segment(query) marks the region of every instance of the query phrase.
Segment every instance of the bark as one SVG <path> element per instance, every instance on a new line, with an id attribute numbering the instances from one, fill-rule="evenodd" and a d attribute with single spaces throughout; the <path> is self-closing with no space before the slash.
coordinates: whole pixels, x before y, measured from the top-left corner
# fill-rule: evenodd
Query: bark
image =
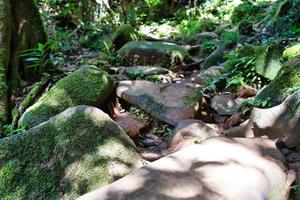
<path id="1" fill-rule="evenodd" d="M 33 80 L 34 73 L 26 68 L 24 63 L 20 59 L 19 52 L 30 48 L 35 48 L 39 42 L 46 42 L 47 38 L 36 4 L 34 0 L 0 0 L 0 138 L 2 135 L 2 129 L 4 125 L 9 123 L 10 116 L 9 105 L 9 101 L 12 90 L 17 89 L 21 77 L 26 80 Z"/>
<path id="2" fill-rule="evenodd" d="M 35 48 L 39 42 L 41 43 L 45 43 L 47 39 L 47 35 L 43 26 L 41 18 L 38 9 L 34 0 L 12 0 L 12 15 L 13 25 L 11 51 L 9 77 L 11 81 L 11 87 L 12 91 L 18 88 L 20 80 L 21 79 L 32 81 L 36 80 L 40 77 L 31 69 L 26 68 L 26 63 L 22 62 L 19 56 L 19 52 L 28 49 Z"/>
<path id="3" fill-rule="evenodd" d="M 9 116 L 8 105 L 8 91 L 7 76 L 8 64 L 10 52 L 11 31 L 10 10 L 10 4 L 9 0 L 0 0 L 0 138 L 2 134 L 2 128 L 8 121 Z"/>

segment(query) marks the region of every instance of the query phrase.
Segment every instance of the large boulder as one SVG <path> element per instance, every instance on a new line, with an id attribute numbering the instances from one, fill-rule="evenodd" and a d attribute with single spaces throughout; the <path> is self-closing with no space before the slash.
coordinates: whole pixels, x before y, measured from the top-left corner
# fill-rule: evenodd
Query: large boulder
<path id="1" fill-rule="evenodd" d="M 94 107 L 84 106 L 70 108 L 47 121 L 25 132 L 9 137 L 0 140 L 0 190 L 1 198 L 6 199 L 73 199 L 80 195 L 102 186 L 110 183 L 136 169 L 138 165 L 138 155 L 136 154 L 134 144 L 119 126 L 106 114 L 100 110 Z"/>
<path id="2" fill-rule="evenodd" d="M 255 100 L 256 104 L 256 106 L 260 106 L 265 102 L 269 102 L 269 106 L 267 107 L 272 107 L 278 105 L 284 101 L 286 97 L 297 89 L 300 88 L 300 55 L 294 57 L 287 61 L 274 79 L 271 83 L 260 91 L 257 95 Z"/>
<path id="3" fill-rule="evenodd" d="M 191 57 L 186 49 L 178 45 L 172 43 L 164 42 L 160 42 L 138 41 L 132 41 L 123 46 L 118 52 L 121 57 L 122 57 L 124 61 L 127 66 L 159 66 L 167 68 L 183 67 L 187 64 L 194 63 Z"/>
<path id="4" fill-rule="evenodd" d="M 147 81 L 122 81 L 118 83 L 117 92 L 117 96 L 121 98 L 130 103 L 139 107 L 150 114 L 154 117 L 162 121 L 175 126 L 178 122 L 185 119 L 189 119 L 193 118 L 200 112 L 202 99 L 202 94 L 195 88 L 191 86 L 183 84 L 174 84 L 154 83 Z"/>
<path id="5" fill-rule="evenodd" d="M 70 75 L 60 80 L 44 95 L 32 106 L 28 108 L 21 118 L 19 122 L 19 126 L 29 128 L 33 127 L 45 121 L 68 108 L 79 105 L 87 105 L 94 106 L 98 107 L 105 103 L 114 89 L 114 82 L 112 78 L 105 72 L 95 67 L 85 67 L 76 71 Z"/>
<path id="6" fill-rule="evenodd" d="M 199 144 L 193 145 L 145 166 L 135 171 L 129 175 L 111 184 L 98 189 L 79 198 L 78 200 L 121 200 L 125 199 L 138 200 L 145 200 L 149 199 L 156 200 L 184 199 L 217 200 L 215 199 L 237 200 L 263 200 L 268 199 L 277 200 L 286 199 L 289 190 L 284 163 L 284 157 L 279 150 L 276 149 L 274 142 L 270 140 L 257 138 L 253 139 L 231 139 L 220 137 L 218 138 L 210 138 Z"/>
<path id="7" fill-rule="evenodd" d="M 227 134 L 229 136 L 236 136 L 257 137 L 266 135 L 271 139 L 283 138 L 286 146 L 292 148 L 297 146 L 300 142 L 300 106 L 300 89 L 288 97 L 284 102 L 277 106 L 268 109 L 254 108 L 251 113 L 249 121 L 246 126 L 243 126 L 238 132 L 234 129 L 230 130 Z"/>

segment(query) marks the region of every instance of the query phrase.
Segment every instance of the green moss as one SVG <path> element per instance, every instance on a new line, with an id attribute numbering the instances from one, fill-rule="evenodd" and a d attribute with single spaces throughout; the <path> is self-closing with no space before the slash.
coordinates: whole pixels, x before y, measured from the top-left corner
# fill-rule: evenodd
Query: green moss
<path id="1" fill-rule="evenodd" d="M 220 64 L 225 61 L 224 55 L 225 53 L 225 46 L 223 45 L 221 46 L 211 53 L 206 59 L 202 65 L 201 64 L 202 69 L 208 69 L 208 68 L 213 66 L 216 65 Z"/>
<path id="2" fill-rule="evenodd" d="M 283 47 L 279 45 L 271 45 L 267 47 L 261 46 L 255 47 L 255 52 L 256 58 L 255 62 L 256 68 L 256 72 L 266 78 L 270 79 L 270 80 L 274 79 L 277 74 L 281 68 L 282 67 L 281 62 L 282 57 Z"/>
<path id="3" fill-rule="evenodd" d="M 23 127 L 33 127 L 37 125 L 70 107 L 80 105 L 84 105 L 99 106 L 106 102 L 114 88 L 114 83 L 111 77 L 105 72 L 98 69 L 94 67 L 86 67 L 77 71 L 66 77 L 57 82 L 54 87 L 50 90 L 36 103 L 27 110 L 23 115 L 20 120 L 19 125 Z"/>
<path id="4" fill-rule="evenodd" d="M 78 196 L 104 185 L 108 184 L 127 174 L 136 167 L 137 161 L 137 156 L 134 149 L 134 145 L 120 127 L 115 124 L 108 116 L 101 111 L 95 108 L 86 106 L 80 106 L 69 109 L 46 122 L 23 133 L 0 140 L 0 196 L 9 199 L 74 199 Z"/>
<path id="5" fill-rule="evenodd" d="M 290 47 L 288 47 L 288 48 L 284 50 L 283 54 L 284 58 L 291 58 L 295 56 L 300 54 L 300 43 L 294 45 Z"/>
<path id="6" fill-rule="evenodd" d="M 300 88 L 300 55 L 294 57 L 287 61 L 274 79 L 270 84 L 270 85 L 264 88 L 257 96 L 255 100 L 256 102 L 260 102 L 268 100 L 270 101 L 270 107 L 278 105 L 283 102 L 286 97 L 290 94 L 296 90 Z"/>
<path id="7" fill-rule="evenodd" d="M 180 46 L 171 43 L 163 42 L 159 42 L 137 41 L 132 41 L 123 46 L 117 53 L 130 65 L 158 65 L 169 68 L 177 65 L 181 65 L 186 64 L 192 62 L 191 58 L 187 50 Z"/>

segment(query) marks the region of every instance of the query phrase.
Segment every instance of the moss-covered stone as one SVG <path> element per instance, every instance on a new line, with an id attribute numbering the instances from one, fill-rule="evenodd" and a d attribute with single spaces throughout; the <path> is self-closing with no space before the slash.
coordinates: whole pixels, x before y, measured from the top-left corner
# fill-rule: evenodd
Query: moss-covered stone
<path id="1" fill-rule="evenodd" d="M 258 107 L 261 103 L 267 101 L 269 102 L 268 107 L 272 107 L 278 105 L 284 101 L 287 96 L 296 90 L 300 88 L 300 55 L 298 55 L 288 60 L 271 83 L 261 91 L 258 94 L 255 100 L 255 101 Z"/>
<path id="2" fill-rule="evenodd" d="M 78 196 L 97 188 L 110 183 L 121 177 L 126 175 L 138 166 L 138 158 L 133 143 L 120 127 L 102 111 L 96 108 L 87 106 L 77 106 L 69 109 L 34 128 L 22 133 L 9 137 L 0 140 L 0 199 L 16 199 L 20 200 L 27 199 L 74 199 Z"/>
<path id="3" fill-rule="evenodd" d="M 299 43 L 297 44 L 296 44 L 284 50 L 283 54 L 284 58 L 291 58 L 295 56 L 300 54 L 300 43 Z"/>
<path id="4" fill-rule="evenodd" d="M 124 45 L 128 42 L 137 40 L 141 37 L 139 33 L 132 28 L 131 26 L 127 25 L 123 25 L 116 29 L 116 31 L 111 34 L 104 34 L 100 32 L 96 32 L 85 35 L 81 37 L 79 41 L 82 46 L 85 47 L 95 49 L 102 49 L 107 48 L 111 51 L 113 51 L 113 52 L 118 50 Z"/>
<path id="5" fill-rule="evenodd" d="M 166 42 L 160 42 L 138 41 L 132 41 L 123 46 L 118 52 L 120 56 L 124 59 L 126 65 L 135 66 L 159 66 L 167 68 L 178 66 L 182 66 L 183 65 L 192 63 L 193 61 L 191 57 L 185 48 L 175 44 Z"/>
<path id="6" fill-rule="evenodd" d="M 101 106 L 104 102 L 105 103 L 114 89 L 114 81 L 106 72 L 102 71 L 95 67 L 84 67 L 57 82 L 54 87 L 49 90 L 46 94 L 39 99 L 37 103 L 27 109 L 25 113 L 22 116 L 19 122 L 19 126 L 31 128 L 45 121 L 68 108 L 79 105 Z"/>
<path id="7" fill-rule="evenodd" d="M 201 65 L 202 69 L 207 69 L 215 65 L 218 65 L 225 61 L 225 56 L 224 58 L 225 52 L 225 47 L 223 44 L 222 46 L 213 51 L 205 60 L 203 64 Z"/>
<path id="8" fill-rule="evenodd" d="M 281 68 L 282 67 L 281 62 L 282 57 L 283 47 L 279 45 L 271 45 L 267 47 L 261 46 L 255 47 L 255 52 L 256 58 L 255 63 L 256 67 L 255 68 L 257 73 L 268 79 L 273 80 Z"/>
<path id="9" fill-rule="evenodd" d="M 124 26 L 120 26 L 114 33 L 111 40 L 110 49 L 116 51 L 123 47 L 125 44 L 131 41 L 137 41 L 140 36 L 131 26 L 127 25 L 122 25 Z"/>

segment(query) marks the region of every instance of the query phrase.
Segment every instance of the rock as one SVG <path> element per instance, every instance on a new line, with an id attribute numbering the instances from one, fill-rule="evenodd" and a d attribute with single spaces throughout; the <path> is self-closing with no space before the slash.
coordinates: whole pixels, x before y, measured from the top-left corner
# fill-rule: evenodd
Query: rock
<path id="1" fill-rule="evenodd" d="M 266 78 L 273 80 L 278 73 L 281 68 L 282 68 L 281 61 L 282 57 L 283 47 L 279 45 L 271 45 L 267 47 L 263 46 L 255 47 L 256 61 L 255 59 L 256 72 Z"/>
<path id="2" fill-rule="evenodd" d="M 194 62 L 189 54 L 186 49 L 182 47 L 172 43 L 164 42 L 160 42 L 138 41 L 132 41 L 123 46 L 118 52 L 125 62 L 126 66 L 159 66 L 167 68 L 171 68 L 180 67 Z"/>
<path id="3" fill-rule="evenodd" d="M 151 75 L 155 75 L 168 74 L 170 71 L 167 69 L 159 67 L 143 66 L 139 66 L 137 67 L 125 67 L 120 70 L 122 74 L 123 73 L 124 73 L 128 75 L 138 76 L 139 74 L 140 76 L 142 75 L 146 76 Z"/>
<path id="4" fill-rule="evenodd" d="M 145 138 L 138 141 L 143 145 L 143 146 L 147 148 L 148 147 L 157 146 L 157 144 L 153 139 Z"/>
<path id="5" fill-rule="evenodd" d="M 289 162 L 300 162 L 300 153 L 293 153 L 289 154 L 286 158 L 286 161 Z"/>
<path id="6" fill-rule="evenodd" d="M 74 106 L 81 105 L 100 106 L 105 103 L 110 96 L 114 89 L 114 82 L 112 78 L 105 72 L 95 67 L 85 67 L 76 71 L 70 75 L 60 80 L 44 95 L 32 106 L 28 108 L 19 121 L 19 126 L 29 128 L 33 127 L 45 121 L 68 108 Z"/>
<path id="7" fill-rule="evenodd" d="M 206 200 L 227 199 L 233 200 L 237 199 L 248 200 L 269 199 L 276 200 L 287 199 L 289 188 L 288 175 L 286 175 L 283 155 L 276 148 L 273 141 L 258 138 L 252 139 L 231 139 L 219 137 L 217 138 L 210 138 L 199 144 L 196 144 L 140 168 L 129 175 L 109 185 L 105 186 L 85 195 L 81 196 L 78 200 L 96 200 L 100 199 L 113 200 L 129 199 L 134 200 L 142 200 L 151 199 L 155 200 L 180 199 L 201 199 Z"/>
<path id="8" fill-rule="evenodd" d="M 261 107 L 262 102 L 269 102 L 269 106 L 267 107 L 272 107 L 278 105 L 283 102 L 288 95 L 292 93 L 297 89 L 300 88 L 300 55 L 294 57 L 287 61 L 280 71 L 271 83 L 260 91 L 257 95 L 255 100 L 256 104 L 257 107 Z"/>
<path id="9" fill-rule="evenodd" d="M 135 139 L 139 138 L 140 132 L 146 125 L 143 123 L 139 121 L 138 121 L 131 116 L 130 113 L 126 112 L 127 113 L 122 113 L 116 117 L 115 121 L 116 121 L 119 126 L 124 129 L 124 130 L 130 138 Z"/>
<path id="10" fill-rule="evenodd" d="M 139 159 L 133 143 L 120 127 L 106 114 L 97 108 L 86 106 L 79 106 L 70 108 L 39 125 L 22 133 L 9 137 L 0 140 L 0 189 L 1 197 L 5 199 L 74 199 L 78 196 L 104 185 L 108 184 L 136 169 L 139 163 Z"/>
<path id="11" fill-rule="evenodd" d="M 292 148 L 297 146 L 300 142 L 300 108 L 299 109 L 300 101 L 300 89 L 291 95 L 281 104 L 277 106 L 268 109 L 254 108 L 251 113 L 249 121 L 246 128 L 244 130 L 244 135 L 252 136 L 252 135 L 257 137 L 266 135 L 271 139 L 283 138 L 284 143 L 288 148 Z"/>
<path id="12" fill-rule="evenodd" d="M 239 112 L 235 112 L 237 113 L 233 113 L 231 117 L 227 120 L 226 121 L 224 125 L 224 126 L 229 127 L 231 127 L 239 125 L 242 121 L 242 116 L 240 115 L 243 115 Z"/>
<path id="13" fill-rule="evenodd" d="M 188 85 L 180 84 L 172 84 L 154 83 L 146 81 L 122 81 L 118 83 L 117 92 L 117 96 L 121 98 L 131 104 L 135 105 L 139 107 L 150 114 L 154 117 L 162 121 L 175 126 L 178 122 L 184 119 L 188 119 L 193 118 L 200 112 L 201 106 L 202 94 L 195 88 Z"/>
<path id="14" fill-rule="evenodd" d="M 236 112 L 239 105 L 239 101 L 235 99 L 234 99 L 233 95 L 220 95 L 218 96 L 214 96 L 211 100 L 211 107 L 220 115 L 231 115 L 235 112 Z"/>
<path id="15" fill-rule="evenodd" d="M 284 156 L 288 156 L 286 155 L 290 154 L 290 150 L 288 148 L 284 148 L 282 149 L 281 150 L 281 151 Z"/>
<path id="16" fill-rule="evenodd" d="M 127 25 L 122 25 L 124 26 L 120 26 L 114 33 L 112 37 L 109 45 L 110 49 L 114 51 L 118 51 L 120 49 L 127 43 L 131 41 L 137 41 L 140 36 L 131 26 Z"/>
<path id="17" fill-rule="evenodd" d="M 208 138 L 214 136 L 218 136 L 217 132 L 215 130 L 205 123 L 199 120 L 188 119 L 186 120 L 180 121 L 174 130 L 172 138 L 170 140 L 170 145 L 171 149 L 176 149 L 177 146 L 185 140 L 189 139 L 193 139 L 197 140 L 198 143 L 203 141 Z"/>
<path id="18" fill-rule="evenodd" d="M 221 66 L 213 66 L 211 67 L 210 67 L 206 70 L 204 71 L 199 73 L 194 79 L 195 83 L 197 83 L 201 85 L 202 85 L 212 80 L 216 77 L 217 77 L 221 75 L 221 70 L 224 68 Z"/>
<path id="19" fill-rule="evenodd" d="M 297 44 L 296 44 L 292 46 L 285 49 L 283 53 L 283 57 L 287 58 L 291 58 L 295 56 L 300 54 L 300 43 L 299 43 Z"/>
<path id="20" fill-rule="evenodd" d="M 250 87 L 246 87 L 241 89 L 240 89 L 237 94 L 237 97 L 240 98 L 249 98 L 255 96 L 257 93 L 258 92 L 257 89 Z"/>
<path id="21" fill-rule="evenodd" d="M 247 130 L 248 126 L 249 120 L 247 120 L 241 124 L 239 125 L 241 126 L 233 127 L 229 129 L 224 132 L 224 135 L 230 137 L 254 137 L 253 132 Z"/>
<path id="22" fill-rule="evenodd" d="M 225 53 L 225 47 L 224 45 L 218 48 L 214 51 L 206 58 L 204 62 L 201 66 L 202 69 L 207 69 L 213 66 L 218 65 L 225 61 L 224 57 Z"/>
<path id="23" fill-rule="evenodd" d="M 216 33 L 212 32 L 202 32 L 197 34 L 196 35 L 196 39 L 198 42 L 198 43 L 203 41 L 208 40 L 218 39 L 218 35 Z"/>
<path id="24" fill-rule="evenodd" d="M 300 144 L 298 144 L 295 149 L 296 154 L 297 153 L 300 153 Z"/>

